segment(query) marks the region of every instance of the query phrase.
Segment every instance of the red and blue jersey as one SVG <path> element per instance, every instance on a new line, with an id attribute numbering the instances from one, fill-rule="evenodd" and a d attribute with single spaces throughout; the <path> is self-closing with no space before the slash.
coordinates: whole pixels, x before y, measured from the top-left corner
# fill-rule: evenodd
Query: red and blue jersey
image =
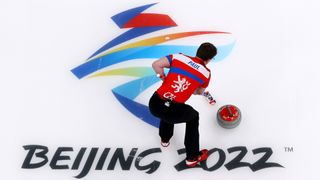
<path id="1" fill-rule="evenodd" d="M 175 54 L 166 56 L 170 63 L 170 69 L 165 79 L 160 87 L 157 91 L 159 96 L 165 99 L 171 99 L 175 102 L 183 103 L 188 100 L 195 90 L 200 87 L 206 88 L 209 84 L 211 76 L 210 70 L 206 67 L 204 63 L 200 58 L 196 57 L 192 57 L 182 54 Z"/>

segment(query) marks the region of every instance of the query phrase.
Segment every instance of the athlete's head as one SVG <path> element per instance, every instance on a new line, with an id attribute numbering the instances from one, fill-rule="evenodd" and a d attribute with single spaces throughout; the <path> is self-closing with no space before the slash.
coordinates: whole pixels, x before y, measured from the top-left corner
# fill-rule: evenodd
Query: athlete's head
<path id="1" fill-rule="evenodd" d="M 208 61 L 212 59 L 217 53 L 217 48 L 212 44 L 208 42 L 204 42 L 206 43 L 202 43 L 199 47 L 197 51 L 196 56 L 200 58 L 204 61 Z"/>

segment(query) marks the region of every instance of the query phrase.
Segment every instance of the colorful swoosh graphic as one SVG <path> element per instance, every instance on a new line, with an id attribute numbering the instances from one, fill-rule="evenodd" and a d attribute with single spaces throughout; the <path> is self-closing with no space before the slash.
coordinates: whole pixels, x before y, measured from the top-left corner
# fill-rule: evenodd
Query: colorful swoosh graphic
<path id="1" fill-rule="evenodd" d="M 192 55 L 196 52 L 198 46 L 186 45 L 169 45 L 167 42 L 194 36 L 229 34 L 229 32 L 215 31 L 202 31 L 180 32 L 153 37 L 122 45 L 121 44 L 137 37 L 157 31 L 176 26 L 178 25 L 166 14 L 141 13 L 157 3 L 154 3 L 127 10 L 116 15 L 110 18 L 121 28 L 132 28 L 107 43 L 90 56 L 87 61 L 71 70 L 74 75 L 80 79 L 87 77 L 92 78 L 106 76 L 127 76 L 136 77 L 137 79 L 121 85 L 112 89 L 113 94 L 122 105 L 130 112 L 143 121 L 155 127 L 159 127 L 159 120 L 150 113 L 147 106 L 135 101 L 135 98 L 151 86 L 159 81 L 150 65 L 146 67 L 133 67 L 113 69 L 102 71 L 105 68 L 122 62 L 140 59 L 150 59 L 150 63 L 156 59 L 163 57 L 170 54 L 181 53 Z M 225 58 L 231 51 L 234 45 L 234 42 L 226 45 L 218 46 L 218 54 L 215 58 L 215 61 L 219 61 Z"/>
<path id="2" fill-rule="evenodd" d="M 121 51 L 122 50 L 132 48 L 143 46 L 154 46 L 154 45 L 182 38 L 193 36 L 209 34 L 229 34 L 228 32 L 210 31 L 196 31 L 192 32 L 186 32 L 171 34 L 164 35 L 151 38 L 143 40 L 129 44 L 125 45 L 107 52 L 95 58 L 98 58 L 102 56 L 104 56 L 113 52 Z"/>

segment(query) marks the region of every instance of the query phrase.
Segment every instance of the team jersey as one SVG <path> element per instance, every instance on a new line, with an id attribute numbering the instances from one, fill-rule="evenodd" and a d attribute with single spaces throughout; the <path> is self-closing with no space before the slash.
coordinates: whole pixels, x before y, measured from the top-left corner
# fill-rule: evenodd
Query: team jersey
<path id="1" fill-rule="evenodd" d="M 201 87 L 206 88 L 209 84 L 211 76 L 210 70 L 206 67 L 204 63 L 200 58 L 196 57 L 192 57 L 182 54 L 175 54 L 166 56 L 170 64 L 170 69 L 165 79 L 162 84 L 157 90 L 159 96 L 164 99 L 170 99 L 175 102 L 183 103 L 188 100 L 197 88 Z"/>

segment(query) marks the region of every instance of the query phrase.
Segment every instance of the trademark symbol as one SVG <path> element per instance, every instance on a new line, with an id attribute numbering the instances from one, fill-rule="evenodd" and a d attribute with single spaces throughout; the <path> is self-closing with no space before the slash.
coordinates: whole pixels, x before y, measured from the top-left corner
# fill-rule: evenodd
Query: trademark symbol
<path id="1" fill-rule="evenodd" d="M 284 147 L 286 153 L 287 152 L 294 152 L 294 148 L 292 147 Z"/>

